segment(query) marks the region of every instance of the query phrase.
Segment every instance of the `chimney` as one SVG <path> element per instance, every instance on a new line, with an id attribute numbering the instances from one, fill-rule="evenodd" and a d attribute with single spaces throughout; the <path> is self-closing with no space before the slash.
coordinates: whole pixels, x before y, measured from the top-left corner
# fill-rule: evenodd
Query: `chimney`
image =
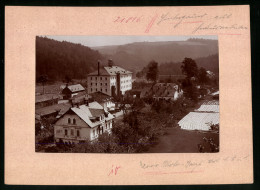
<path id="1" fill-rule="evenodd" d="M 100 61 L 98 59 L 98 77 L 100 74 Z"/>
<path id="2" fill-rule="evenodd" d="M 120 79 L 120 73 L 118 72 L 117 71 L 116 76 L 117 90 L 117 96 L 120 97 L 121 93 L 121 91 L 120 86 L 121 88 Z"/>
<path id="3" fill-rule="evenodd" d="M 84 104 L 87 106 L 89 106 L 89 104 L 88 100 L 84 99 Z"/>
<path id="4" fill-rule="evenodd" d="M 113 61 L 114 60 L 110 59 L 108 61 L 108 67 L 112 67 L 113 65 Z"/>

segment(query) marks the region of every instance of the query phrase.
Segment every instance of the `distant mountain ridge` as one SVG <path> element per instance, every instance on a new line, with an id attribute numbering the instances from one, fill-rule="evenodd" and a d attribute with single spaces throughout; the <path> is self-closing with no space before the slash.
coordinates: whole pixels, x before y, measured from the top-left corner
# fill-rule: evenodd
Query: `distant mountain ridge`
<path id="1" fill-rule="evenodd" d="M 71 78 L 80 79 L 86 78 L 87 74 L 96 70 L 97 68 L 97 61 L 100 60 L 102 66 L 107 65 L 107 59 L 113 59 L 114 64 L 122 67 L 133 72 L 135 74 L 146 66 L 149 62 L 153 60 L 159 63 L 159 68 L 160 74 L 180 74 L 180 70 L 179 66 L 181 62 L 185 57 L 189 57 L 195 60 L 199 66 L 202 66 L 214 72 L 218 72 L 218 44 L 217 40 L 194 39 L 190 39 L 186 41 L 174 41 L 152 42 L 137 42 L 129 44 L 121 45 L 94 47 L 90 48 L 82 45 L 64 41 L 62 42 L 43 37 L 36 37 L 36 77 L 43 75 L 48 75 L 49 78 L 55 80 L 63 80 L 67 75 Z"/>
<path id="2" fill-rule="evenodd" d="M 218 53 L 218 40 L 194 39 L 190 39 L 186 41 L 174 41 L 152 42 L 138 42 L 122 45 L 107 46 L 93 47 L 91 48 L 100 52 L 104 57 L 113 59 L 114 63 L 132 71 L 136 71 L 140 70 L 148 64 L 152 59 L 160 64 L 167 62 L 181 62 L 185 57 L 189 57 L 193 59 L 210 56 Z"/>

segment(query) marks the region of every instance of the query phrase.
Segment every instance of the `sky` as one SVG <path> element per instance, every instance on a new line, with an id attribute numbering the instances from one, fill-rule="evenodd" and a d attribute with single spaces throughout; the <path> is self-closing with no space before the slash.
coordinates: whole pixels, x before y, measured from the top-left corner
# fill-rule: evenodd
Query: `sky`
<path id="1" fill-rule="evenodd" d="M 80 44 L 91 47 L 102 46 L 116 45 L 120 45 L 137 42 L 142 42 L 146 41 L 148 42 L 169 41 L 184 41 L 190 38 L 195 38 L 212 39 L 216 40 L 219 38 L 216 36 L 43 36 L 41 37 L 45 37 L 60 41 L 66 41 L 74 43 Z"/>

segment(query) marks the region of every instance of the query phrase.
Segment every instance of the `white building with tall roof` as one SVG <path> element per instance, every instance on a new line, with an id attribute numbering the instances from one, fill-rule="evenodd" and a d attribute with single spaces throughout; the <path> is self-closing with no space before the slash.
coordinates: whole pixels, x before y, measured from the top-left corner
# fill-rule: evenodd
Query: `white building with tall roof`
<path id="1" fill-rule="evenodd" d="M 126 70 L 118 66 L 114 66 L 112 60 L 108 60 L 108 66 L 102 67 L 101 67 L 99 61 L 98 64 L 98 69 L 94 72 L 88 74 L 88 88 L 87 90 L 89 94 L 96 92 L 101 92 L 110 96 L 113 96 L 121 94 L 124 95 L 126 91 L 131 90 L 132 88 L 132 72 Z"/>
<path id="2" fill-rule="evenodd" d="M 61 115 L 54 125 L 54 138 L 56 142 L 60 142 L 61 140 L 64 142 L 77 143 L 96 140 L 100 135 L 106 132 L 111 134 L 112 125 L 114 116 L 105 109 L 97 102 L 90 102 L 92 103 L 87 103 L 83 105 L 76 105 Z"/>

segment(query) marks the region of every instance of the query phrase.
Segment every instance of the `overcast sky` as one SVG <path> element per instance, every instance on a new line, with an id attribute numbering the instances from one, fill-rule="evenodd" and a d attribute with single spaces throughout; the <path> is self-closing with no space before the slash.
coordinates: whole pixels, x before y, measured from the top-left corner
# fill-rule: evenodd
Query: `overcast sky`
<path id="1" fill-rule="evenodd" d="M 91 47 L 100 46 L 117 45 L 121 45 L 136 42 L 142 42 L 147 41 L 147 42 L 168 41 L 184 41 L 190 38 L 196 38 L 211 39 L 218 40 L 217 36 L 47 36 L 45 37 L 60 41 L 66 41 L 74 43 L 78 43 L 87 46 Z"/>

